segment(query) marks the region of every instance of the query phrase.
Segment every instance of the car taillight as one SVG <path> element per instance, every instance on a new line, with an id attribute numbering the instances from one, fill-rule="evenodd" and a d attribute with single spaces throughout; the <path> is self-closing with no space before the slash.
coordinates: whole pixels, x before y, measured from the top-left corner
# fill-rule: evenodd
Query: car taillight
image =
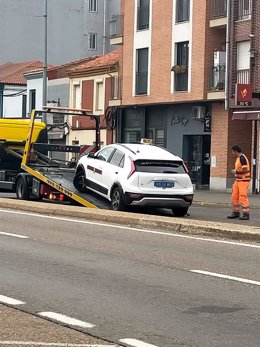
<path id="1" fill-rule="evenodd" d="M 183 161 L 183 166 L 185 170 L 186 173 L 189 174 L 189 170 L 185 163 Z"/>
<path id="2" fill-rule="evenodd" d="M 130 156 L 129 158 L 131 162 L 131 168 L 129 173 L 127 177 L 128 180 L 133 174 L 136 170 L 136 167 L 134 162 L 132 158 Z"/>

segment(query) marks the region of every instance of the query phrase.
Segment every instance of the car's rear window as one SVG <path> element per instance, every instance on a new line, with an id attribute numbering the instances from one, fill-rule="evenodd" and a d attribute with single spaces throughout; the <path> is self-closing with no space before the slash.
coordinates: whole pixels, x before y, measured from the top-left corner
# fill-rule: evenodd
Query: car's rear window
<path id="1" fill-rule="evenodd" d="M 186 173 L 184 166 L 182 161 L 175 161 L 155 160 L 137 160 L 136 162 L 135 160 L 136 171 L 141 172 L 158 173 L 173 174 L 171 173 L 179 174 Z"/>

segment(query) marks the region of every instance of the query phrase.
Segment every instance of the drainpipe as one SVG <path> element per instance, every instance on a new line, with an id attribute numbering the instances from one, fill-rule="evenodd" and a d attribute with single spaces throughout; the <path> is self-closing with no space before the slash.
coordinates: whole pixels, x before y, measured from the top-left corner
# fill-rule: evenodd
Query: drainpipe
<path id="1" fill-rule="evenodd" d="M 4 88 L 4 84 L 0 83 L 0 118 L 3 118 L 3 98 Z"/>
<path id="2" fill-rule="evenodd" d="M 228 99 L 229 95 L 228 90 L 229 85 L 228 81 L 229 77 L 229 53 L 230 35 L 230 0 L 227 0 L 227 19 L 226 38 L 226 62 L 225 81 L 225 110 L 229 111 L 229 103 Z"/>

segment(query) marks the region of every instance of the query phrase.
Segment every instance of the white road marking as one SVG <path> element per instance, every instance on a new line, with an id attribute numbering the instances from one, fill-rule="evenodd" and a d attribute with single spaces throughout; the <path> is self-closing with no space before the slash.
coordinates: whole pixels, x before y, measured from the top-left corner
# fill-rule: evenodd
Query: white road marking
<path id="1" fill-rule="evenodd" d="M 12 305 L 22 305 L 26 303 L 19 300 L 14 299 L 3 295 L 0 295 L 0 302 L 3 303 L 9 304 Z"/>
<path id="2" fill-rule="evenodd" d="M 53 312 L 40 312 L 39 315 L 45 317 L 61 322 L 66 324 L 80 327 L 85 328 L 93 328 L 94 326 L 95 325 L 82 321 L 69 317 L 68 316 Z"/>
<path id="3" fill-rule="evenodd" d="M 33 346 L 48 346 L 67 347 L 117 347 L 116 345 L 90 344 L 80 344 L 62 343 L 54 343 L 42 342 L 24 341 L 0 341 L 0 346 L 3 345 L 21 345 L 28 346 L 26 345 Z"/>
<path id="4" fill-rule="evenodd" d="M 4 232 L 0 232 L 1 235 L 10 236 L 24 239 L 28 239 L 29 237 L 23 235 L 15 234 Z"/>
<path id="5" fill-rule="evenodd" d="M 136 231 L 150 234 L 154 234 L 168 236 L 176 238 L 190 239 L 199 241 L 216 243 L 232 245 L 243 247 L 247 247 L 251 248 L 260 249 L 260 245 L 256 245 L 252 244 L 236 242 L 216 239 L 192 236 L 187 235 L 175 234 L 167 232 L 163 232 L 150 230 L 137 228 L 126 227 L 118 225 L 102 223 L 81 220 L 77 219 L 73 219 L 61 217 L 57 217 L 38 214 L 34 213 L 20 212 L 8 210 L 0 209 L 0 213 L 1 212 L 16 214 L 30 216 L 41 218 L 56 220 L 74 223 L 93 225 L 101 226 L 111 228 L 118 229 L 122 229 L 132 231 Z"/>
<path id="6" fill-rule="evenodd" d="M 157 347 L 157 346 L 143 342 L 139 340 L 133 339 L 129 339 L 128 338 L 119 340 L 121 342 L 129 345 L 135 347 Z"/>
<path id="7" fill-rule="evenodd" d="M 223 274 L 215 273 L 206 271 L 198 270 L 190 270 L 191 272 L 200 274 L 209 276 L 221 278 L 230 280 L 244 283 L 251 284 L 255 285 L 260 286 L 260 282 L 258 281 L 251 280 L 238 277 L 225 275 Z"/>

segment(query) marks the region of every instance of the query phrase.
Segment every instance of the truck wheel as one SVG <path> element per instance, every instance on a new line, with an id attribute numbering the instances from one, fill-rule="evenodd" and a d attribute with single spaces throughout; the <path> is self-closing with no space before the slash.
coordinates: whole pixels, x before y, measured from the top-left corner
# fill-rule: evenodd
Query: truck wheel
<path id="1" fill-rule="evenodd" d="M 23 200 L 28 200 L 30 195 L 29 193 L 28 184 L 26 178 L 26 176 L 22 175 L 20 175 L 16 183 L 16 195 L 18 199 Z"/>

